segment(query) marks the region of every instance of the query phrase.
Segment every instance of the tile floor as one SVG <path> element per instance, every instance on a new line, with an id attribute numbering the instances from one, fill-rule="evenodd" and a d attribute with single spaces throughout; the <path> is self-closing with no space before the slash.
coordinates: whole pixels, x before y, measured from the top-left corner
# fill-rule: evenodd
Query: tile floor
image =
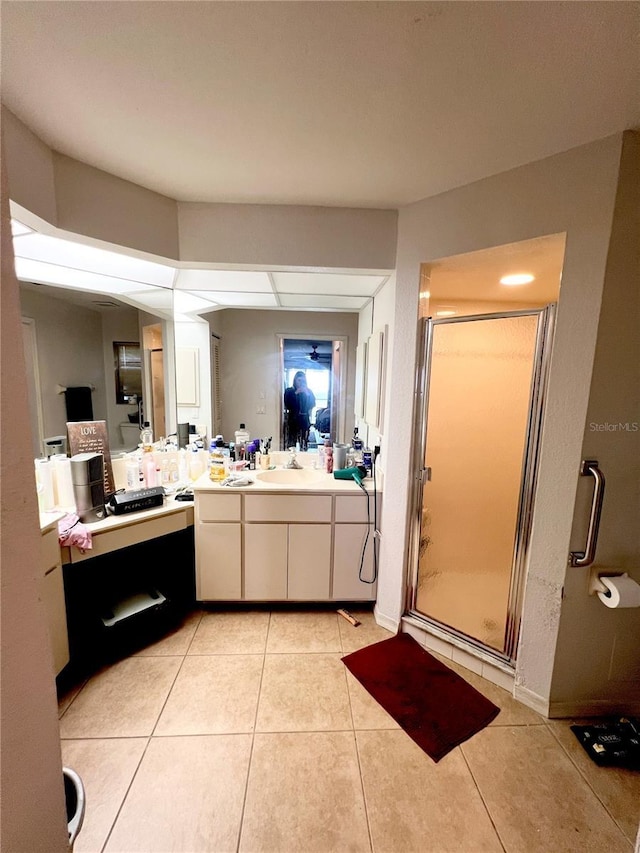
<path id="1" fill-rule="evenodd" d="M 174 633 L 131 657 L 102 670 L 60 701 L 60 721 L 63 761 L 82 774 L 87 794 L 87 813 L 74 853 L 132 853 L 136 851 L 224 853 L 231 851 L 286 853 L 365 851 L 379 853 L 503 851 L 521 853 L 632 851 L 640 814 L 640 773 L 597 768 L 584 754 L 564 721 L 548 722 L 514 700 L 506 691 L 451 661 L 444 661 L 502 708 L 494 723 L 435 764 L 409 739 L 345 669 L 340 656 L 390 635 L 365 612 L 357 629 L 332 612 L 194 612 Z"/>

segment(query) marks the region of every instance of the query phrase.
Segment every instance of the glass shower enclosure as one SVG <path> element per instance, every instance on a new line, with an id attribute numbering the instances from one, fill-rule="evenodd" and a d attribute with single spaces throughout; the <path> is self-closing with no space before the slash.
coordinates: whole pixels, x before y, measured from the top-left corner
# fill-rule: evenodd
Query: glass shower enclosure
<path id="1" fill-rule="evenodd" d="M 414 438 L 414 486 L 408 612 L 507 662 L 515 660 L 535 484 L 539 441 L 555 306 L 537 309 L 421 321 L 421 353 L 418 373 L 416 430 Z"/>

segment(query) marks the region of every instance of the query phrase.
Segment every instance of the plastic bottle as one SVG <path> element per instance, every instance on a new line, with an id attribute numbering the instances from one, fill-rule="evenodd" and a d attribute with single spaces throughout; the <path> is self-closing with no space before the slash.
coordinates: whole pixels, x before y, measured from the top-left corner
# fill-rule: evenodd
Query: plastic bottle
<path id="1" fill-rule="evenodd" d="M 224 442 L 222 436 L 218 435 L 215 440 L 211 442 L 209 475 L 212 482 L 219 482 L 225 479 L 225 459 L 223 451 Z"/>
<path id="2" fill-rule="evenodd" d="M 144 482 L 144 486 L 148 488 L 157 486 L 156 462 L 151 452 L 145 452 L 143 456 L 142 466 Z"/>
<path id="3" fill-rule="evenodd" d="M 136 457 L 128 457 L 126 461 L 126 491 L 136 491 L 140 486 L 139 464 Z"/>
<path id="4" fill-rule="evenodd" d="M 179 451 L 179 460 L 178 464 L 179 482 L 183 484 L 187 484 L 189 477 L 189 469 L 188 465 L 187 452 L 185 448 L 181 448 Z"/>
<path id="5" fill-rule="evenodd" d="M 148 421 L 145 421 L 143 427 L 141 431 L 141 440 L 143 452 L 150 452 L 153 448 L 153 434 Z"/>
<path id="6" fill-rule="evenodd" d="M 245 459 L 245 448 L 250 439 L 250 434 L 244 423 L 240 423 L 240 428 L 235 431 L 235 436 L 236 454 L 238 459 Z"/>
<path id="7" fill-rule="evenodd" d="M 175 458 L 171 458 L 169 465 L 169 482 L 172 484 L 176 484 L 179 480 L 179 468 L 177 460 Z"/>
<path id="8" fill-rule="evenodd" d="M 330 442 L 325 442 L 325 455 L 326 473 L 333 473 L 333 448 Z"/>

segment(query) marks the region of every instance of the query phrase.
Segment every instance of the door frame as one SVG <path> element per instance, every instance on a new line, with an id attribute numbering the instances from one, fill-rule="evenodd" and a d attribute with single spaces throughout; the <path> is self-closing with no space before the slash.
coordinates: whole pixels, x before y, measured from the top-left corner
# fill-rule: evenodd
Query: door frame
<path id="1" fill-rule="evenodd" d="M 337 442 L 343 442 L 346 419 L 346 391 L 347 371 L 348 337 L 341 335 L 302 333 L 295 334 L 287 333 L 276 333 L 276 337 L 278 356 L 278 384 L 279 450 L 283 443 L 284 407 L 283 391 L 285 386 L 284 345 L 284 340 L 319 340 L 332 342 L 331 383 L 331 404 L 332 426 L 335 417 L 335 429 L 331 428 Z M 339 357 L 338 371 L 335 370 L 336 343 Z M 334 402 L 336 397 L 336 384 L 338 388 L 338 402 Z"/>
<path id="2" fill-rule="evenodd" d="M 544 307 L 438 319 L 422 318 L 419 322 L 416 379 L 414 391 L 414 424 L 413 428 L 408 559 L 405 612 L 423 625 L 464 643 L 501 662 L 513 666 L 516 660 L 535 500 L 542 429 L 555 323 L 556 303 Z M 429 381 L 431 368 L 434 326 L 532 315 L 538 316 L 530 390 L 526 438 L 521 471 L 519 502 L 507 612 L 507 623 L 505 635 L 505 651 L 501 652 L 417 610 L 415 605 L 417 596 L 423 484 L 426 473 L 424 466 L 428 427 Z"/>

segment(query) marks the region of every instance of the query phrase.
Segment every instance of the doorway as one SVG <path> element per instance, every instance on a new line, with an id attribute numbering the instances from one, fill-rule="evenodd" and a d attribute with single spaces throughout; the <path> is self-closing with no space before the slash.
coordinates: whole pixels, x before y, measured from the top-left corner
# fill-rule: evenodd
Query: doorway
<path id="1" fill-rule="evenodd" d="M 418 541 L 411 609 L 426 618 L 512 661 L 515 654 L 527 542 L 531 517 L 540 421 L 554 309 L 551 305 L 545 309 L 424 321 L 424 386 L 422 396 L 424 432 L 420 442 L 420 479 Z"/>
<path id="2" fill-rule="evenodd" d="M 303 450 L 314 450 L 327 439 L 335 443 L 342 434 L 344 417 L 344 372 L 345 364 L 341 354 L 345 344 L 344 340 L 324 337 L 298 337 L 281 335 L 279 339 L 280 355 L 280 394 L 281 408 L 279 449 L 287 449 L 299 440 Z M 304 441 L 292 429 L 285 405 L 285 394 L 288 388 L 292 388 L 295 376 L 302 371 L 308 387 L 311 392 L 313 404 L 309 411 L 309 429 Z"/>
<path id="3" fill-rule="evenodd" d="M 516 655 L 533 507 L 544 398 L 564 252 L 564 234 L 550 236 L 445 259 L 422 266 L 420 286 L 420 342 L 414 438 L 414 479 L 407 610 L 410 614 L 455 643 L 478 650 L 511 665 Z"/>

